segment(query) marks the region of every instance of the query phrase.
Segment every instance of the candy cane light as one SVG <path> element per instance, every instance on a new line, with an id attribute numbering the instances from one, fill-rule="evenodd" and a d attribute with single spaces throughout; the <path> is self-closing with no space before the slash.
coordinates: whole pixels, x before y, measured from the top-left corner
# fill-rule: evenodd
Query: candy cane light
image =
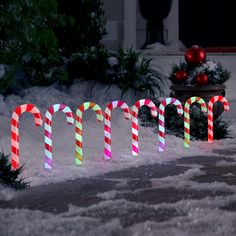
<path id="1" fill-rule="evenodd" d="M 215 96 L 211 98 L 208 104 L 208 142 L 213 142 L 213 107 L 216 102 L 222 102 L 224 107 L 224 110 L 227 111 L 229 110 L 229 104 L 226 98 L 222 96 Z"/>
<path id="2" fill-rule="evenodd" d="M 179 116 L 183 115 L 183 108 L 181 103 L 178 99 L 174 98 L 166 98 L 160 103 L 158 111 L 159 115 L 158 118 L 159 116 L 159 152 L 163 152 L 165 149 L 165 114 L 165 109 L 167 105 L 172 104 L 176 106 L 177 108 L 177 112 Z"/>
<path id="3" fill-rule="evenodd" d="M 45 162 L 44 164 L 46 169 L 52 169 L 52 118 L 55 113 L 59 111 L 65 113 L 67 122 L 70 125 L 74 124 L 74 117 L 72 112 L 70 108 L 67 106 L 63 104 L 54 104 L 48 109 L 45 115 L 45 127 L 44 125 L 45 133 Z"/>
<path id="4" fill-rule="evenodd" d="M 111 132 L 112 134 L 111 125 L 111 114 L 112 110 L 118 107 L 119 107 L 123 110 L 125 119 L 130 120 L 131 118 L 131 113 L 129 107 L 125 102 L 121 101 L 113 101 L 106 106 L 104 113 L 104 158 L 110 160 L 112 156 L 111 151 Z"/>
<path id="5" fill-rule="evenodd" d="M 155 104 L 151 101 L 147 99 L 144 99 L 137 101 L 133 107 L 132 108 L 132 155 L 134 156 L 138 156 L 139 149 L 138 144 L 138 131 L 139 127 L 138 122 L 138 115 L 139 109 L 143 106 L 148 106 L 151 110 L 151 114 L 153 118 L 157 118 L 157 109 Z"/>
<path id="6" fill-rule="evenodd" d="M 95 103 L 91 102 L 86 102 L 79 106 L 76 112 L 76 116 L 75 123 L 76 127 L 75 132 L 76 144 L 76 148 L 75 159 L 76 165 L 81 165 L 83 160 L 83 133 L 82 120 L 83 112 L 87 110 L 87 109 L 91 109 L 96 112 L 96 117 L 98 122 L 102 122 L 103 120 L 103 113 L 101 107 Z"/>
<path id="7" fill-rule="evenodd" d="M 189 148 L 190 146 L 190 108 L 193 103 L 199 103 L 203 112 L 207 112 L 207 109 L 205 101 L 202 98 L 198 97 L 190 97 L 186 102 L 184 108 L 184 146 L 185 148 Z"/>
<path id="8" fill-rule="evenodd" d="M 24 104 L 19 106 L 17 106 L 12 115 L 11 122 L 11 151 L 12 161 L 11 165 L 12 169 L 18 169 L 19 167 L 19 153 L 20 155 L 19 144 L 20 139 L 19 132 L 19 119 L 22 113 L 27 112 L 31 113 L 34 117 L 34 121 L 36 126 L 42 126 L 43 122 L 41 113 L 40 112 L 37 107 L 32 104 Z"/>

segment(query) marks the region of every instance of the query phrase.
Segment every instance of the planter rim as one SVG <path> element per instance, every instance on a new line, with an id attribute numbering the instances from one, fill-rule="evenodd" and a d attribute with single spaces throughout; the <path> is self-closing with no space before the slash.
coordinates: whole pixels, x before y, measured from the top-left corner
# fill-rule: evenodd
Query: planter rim
<path id="1" fill-rule="evenodd" d="M 204 91 L 215 90 L 219 90 L 226 89 L 226 88 L 225 84 L 220 84 L 222 85 L 210 85 L 198 86 L 194 86 L 178 85 L 171 85 L 170 88 L 171 90 L 180 91 L 200 91 L 198 90 Z"/>

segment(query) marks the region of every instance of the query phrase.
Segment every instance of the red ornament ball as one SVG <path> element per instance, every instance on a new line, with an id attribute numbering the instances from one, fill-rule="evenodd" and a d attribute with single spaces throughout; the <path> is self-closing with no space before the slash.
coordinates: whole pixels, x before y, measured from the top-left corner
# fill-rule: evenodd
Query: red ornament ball
<path id="1" fill-rule="evenodd" d="M 198 74 L 196 77 L 196 81 L 197 85 L 204 85 L 208 84 L 208 76 L 206 74 L 202 73 L 203 74 Z"/>
<path id="2" fill-rule="evenodd" d="M 187 72 L 183 70 L 180 70 L 175 73 L 175 77 L 176 81 L 181 82 L 185 81 L 188 77 L 188 76 Z"/>
<path id="3" fill-rule="evenodd" d="M 196 45 L 188 49 L 187 50 L 185 53 L 185 59 L 188 64 L 193 66 L 197 66 L 197 65 L 201 64 L 206 61 L 206 52 L 203 48 Z"/>

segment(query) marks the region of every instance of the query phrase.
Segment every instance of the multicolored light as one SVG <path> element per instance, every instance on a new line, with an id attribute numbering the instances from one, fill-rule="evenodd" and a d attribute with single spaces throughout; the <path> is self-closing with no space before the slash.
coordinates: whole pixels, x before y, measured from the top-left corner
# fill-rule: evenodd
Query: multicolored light
<path id="1" fill-rule="evenodd" d="M 124 113 L 125 119 L 132 121 L 132 155 L 137 157 L 139 152 L 138 139 L 138 131 L 139 127 L 138 122 L 138 114 L 139 110 L 142 106 L 146 106 L 150 108 L 152 117 L 159 119 L 159 140 L 158 144 L 160 153 L 165 150 L 165 108 L 170 104 L 177 106 L 177 112 L 180 116 L 184 114 L 184 147 L 189 148 L 190 146 L 190 108 L 193 103 L 199 103 L 203 112 L 208 112 L 208 142 L 213 142 L 213 107 L 216 102 L 223 102 L 225 112 L 229 110 L 229 104 L 226 98 L 222 96 L 215 96 L 210 99 L 207 108 L 205 101 L 199 97 L 192 97 L 187 100 L 184 106 L 184 110 L 179 100 L 175 98 L 165 98 L 160 104 L 158 111 L 155 104 L 151 100 L 143 99 L 136 102 L 134 106 L 130 108 L 124 101 L 113 101 L 106 106 L 104 114 L 99 104 L 91 102 L 84 103 L 77 108 L 75 118 L 70 108 L 63 104 L 55 104 L 48 109 L 45 115 L 45 169 L 52 169 L 52 118 L 55 112 L 60 111 L 65 113 L 67 122 L 70 126 L 75 123 L 75 134 L 76 144 L 75 161 L 77 166 L 83 163 L 83 134 L 82 117 L 84 112 L 88 109 L 95 111 L 97 121 L 104 123 L 104 158 L 108 160 L 112 159 L 111 144 L 112 140 L 111 135 L 111 114 L 113 109 L 120 107 Z M 12 115 L 11 122 L 11 143 L 12 169 L 15 169 L 19 168 L 19 142 L 20 138 L 19 133 L 19 118 L 22 113 L 27 112 L 31 113 L 34 117 L 34 121 L 37 126 L 42 126 L 43 122 L 42 115 L 36 106 L 32 104 L 24 104 L 16 108 Z"/>

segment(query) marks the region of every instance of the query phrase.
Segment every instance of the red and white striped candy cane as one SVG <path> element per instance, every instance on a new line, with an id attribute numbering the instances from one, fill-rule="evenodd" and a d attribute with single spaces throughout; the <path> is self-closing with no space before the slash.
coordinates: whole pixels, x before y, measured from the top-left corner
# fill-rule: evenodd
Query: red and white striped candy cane
<path id="1" fill-rule="evenodd" d="M 74 124 L 74 116 L 70 108 L 67 106 L 63 104 L 54 104 L 48 109 L 45 115 L 45 164 L 45 168 L 48 169 L 52 169 L 52 117 L 56 112 L 61 111 L 64 113 L 65 113 L 67 122 L 70 125 Z"/>
<path id="2" fill-rule="evenodd" d="M 177 108 L 177 112 L 179 116 L 183 115 L 183 108 L 181 103 L 178 99 L 174 98 L 166 98 L 160 103 L 158 113 L 159 111 L 159 152 L 163 152 L 165 149 L 165 116 L 164 118 L 165 113 L 165 109 L 167 105 L 172 104 L 176 106 Z"/>
<path id="3" fill-rule="evenodd" d="M 11 146 L 12 164 L 11 162 L 12 169 L 18 169 L 19 167 L 19 156 L 20 152 L 19 147 L 19 118 L 22 113 L 27 112 L 31 113 L 34 117 L 34 121 L 36 125 L 37 126 L 41 126 L 43 123 L 42 116 L 40 112 L 37 107 L 32 104 L 25 104 L 17 107 L 16 108 L 12 115 L 11 122 Z"/>
<path id="4" fill-rule="evenodd" d="M 157 116 L 157 109 L 155 104 L 151 101 L 147 99 L 144 99 L 137 101 L 133 107 L 132 108 L 132 155 L 134 156 L 138 156 L 139 149 L 138 144 L 138 128 L 139 130 L 138 121 L 138 113 L 140 108 L 145 105 L 146 106 L 150 107 L 151 111 L 151 114 L 153 118 L 156 118 Z"/>
<path id="5" fill-rule="evenodd" d="M 208 142 L 213 142 L 213 109 L 214 103 L 218 102 L 222 102 L 224 106 L 224 110 L 227 111 L 229 110 L 229 104 L 226 98 L 222 96 L 215 96 L 211 98 L 208 104 Z"/>
<path id="6" fill-rule="evenodd" d="M 202 98 L 198 97 L 190 97 L 186 102 L 184 108 L 184 146 L 185 148 L 189 148 L 190 146 L 190 106 L 194 103 L 199 103 L 203 112 L 207 112 L 207 107 L 205 102 Z"/>
<path id="7" fill-rule="evenodd" d="M 106 106 L 104 114 L 104 158 L 110 160 L 112 156 L 111 153 L 111 132 L 112 134 L 111 127 L 111 113 L 113 109 L 119 107 L 123 110 L 125 119 L 130 120 L 131 118 L 131 113 L 129 107 L 125 102 L 121 101 L 113 101 Z"/>
<path id="8" fill-rule="evenodd" d="M 87 109 L 91 109 L 96 112 L 96 117 L 98 122 L 102 122 L 103 120 L 103 113 L 101 107 L 95 103 L 91 102 L 85 102 L 79 107 L 78 108 L 76 112 L 76 130 L 75 134 L 76 140 L 76 158 L 75 160 L 77 165 L 78 165 L 82 164 L 83 158 L 83 142 L 82 137 L 83 133 L 82 124 L 82 118 L 83 112 L 87 110 Z"/>

